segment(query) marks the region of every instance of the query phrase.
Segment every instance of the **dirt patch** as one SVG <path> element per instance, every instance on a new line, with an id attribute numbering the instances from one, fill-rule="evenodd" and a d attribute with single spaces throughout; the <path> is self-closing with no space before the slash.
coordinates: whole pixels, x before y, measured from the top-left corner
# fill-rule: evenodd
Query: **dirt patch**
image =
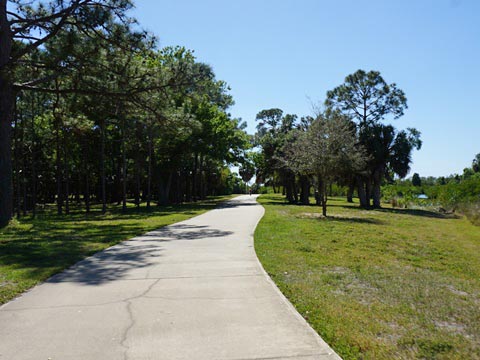
<path id="1" fill-rule="evenodd" d="M 450 285 L 447 286 L 447 287 L 452 293 L 456 295 L 468 297 L 470 294 L 466 292 L 459 290 L 454 287 Z"/>
<path id="2" fill-rule="evenodd" d="M 444 329 L 450 332 L 458 334 L 465 335 L 465 327 L 464 325 L 453 322 L 443 321 L 435 321 L 434 323 L 437 328 Z"/>
<path id="3" fill-rule="evenodd" d="M 326 218 L 320 213 L 300 213 L 296 215 L 297 218 L 310 219 Z"/>

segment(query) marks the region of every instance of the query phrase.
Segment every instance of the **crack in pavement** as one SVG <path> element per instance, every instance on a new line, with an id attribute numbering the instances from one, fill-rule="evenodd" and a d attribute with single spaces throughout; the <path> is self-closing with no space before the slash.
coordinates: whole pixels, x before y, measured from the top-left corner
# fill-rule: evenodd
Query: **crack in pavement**
<path id="1" fill-rule="evenodd" d="M 254 300 L 271 299 L 276 298 L 276 296 L 270 295 L 268 296 L 261 296 L 259 297 L 255 296 L 233 297 L 175 297 L 153 296 L 146 296 L 143 298 L 152 299 L 158 299 L 170 301 L 186 301 L 193 300 L 220 301 L 227 300 L 225 301 L 234 300 L 241 300 L 256 299 Z"/>
<path id="2" fill-rule="evenodd" d="M 332 353 L 326 352 L 321 352 L 323 353 L 302 354 L 284 356 L 262 357 L 245 358 L 241 358 L 231 359 L 232 360 L 272 360 L 293 359 L 301 358 L 320 357 L 328 356 L 332 355 Z"/>
<path id="3" fill-rule="evenodd" d="M 126 303 L 126 308 L 129 318 L 129 325 L 125 329 L 121 337 L 120 346 L 125 349 L 123 354 L 124 360 L 128 360 L 128 351 L 130 347 L 125 344 L 128 338 L 128 334 L 131 329 L 135 326 L 135 321 L 131 307 L 133 300 L 144 297 L 149 292 L 153 289 L 153 287 L 159 283 L 161 279 L 158 279 L 149 285 L 147 289 L 140 294 L 136 296 L 121 301 Z"/>
<path id="4" fill-rule="evenodd" d="M 142 296 L 142 294 L 117 300 L 99 303 L 89 304 L 70 304 L 39 307 L 11 308 L 13 309 L 5 307 L 8 303 L 0 307 L 0 312 L 13 312 L 20 311 L 39 310 L 60 309 L 93 307 L 119 304 L 138 297 Z M 261 274 L 255 274 L 253 275 L 210 276 L 175 277 L 153 278 L 123 279 L 119 281 L 140 281 L 153 280 L 157 283 L 162 280 L 192 279 L 211 278 L 227 278 L 250 277 L 264 276 Z M 231 299 L 234 300 L 247 299 L 250 297 L 218 298 L 196 297 L 184 298 L 163 297 L 147 296 L 142 297 L 156 299 L 154 298 L 169 300 L 187 300 L 191 299 L 193 300 L 197 299 L 202 300 L 202 299 L 209 300 L 227 300 Z M 272 296 L 266 296 L 264 297 L 253 297 L 257 299 L 268 298 Z"/>

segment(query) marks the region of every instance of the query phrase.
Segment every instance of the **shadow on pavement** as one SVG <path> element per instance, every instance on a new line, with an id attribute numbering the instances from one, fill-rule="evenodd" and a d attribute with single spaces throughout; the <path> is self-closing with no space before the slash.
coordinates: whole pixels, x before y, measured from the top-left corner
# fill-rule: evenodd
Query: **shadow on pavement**
<path id="1" fill-rule="evenodd" d="M 124 242 L 103 251 L 81 261 L 69 269 L 52 277 L 47 281 L 51 283 L 68 282 L 73 282 L 82 283 L 88 285 L 96 285 L 124 278 L 133 271 L 151 266 L 159 262 L 157 258 L 161 257 L 164 250 L 162 243 L 167 242 L 200 240 L 204 238 L 221 237 L 225 237 L 233 233 L 230 231 L 223 231 L 210 228 L 206 226 L 200 226 L 181 224 L 176 224 L 154 231 Z"/>
<path id="2" fill-rule="evenodd" d="M 196 225 L 175 224 L 148 233 L 138 237 L 139 240 L 144 241 L 154 241 L 161 242 L 172 241 L 195 240 L 211 237 L 225 237 L 232 234 L 232 232 L 209 228 L 208 226 Z M 154 239 L 147 239 L 152 238 Z"/>

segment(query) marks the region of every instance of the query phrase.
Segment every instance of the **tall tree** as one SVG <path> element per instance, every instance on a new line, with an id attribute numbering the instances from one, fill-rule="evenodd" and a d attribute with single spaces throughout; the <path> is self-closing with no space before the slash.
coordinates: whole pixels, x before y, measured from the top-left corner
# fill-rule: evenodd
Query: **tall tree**
<path id="1" fill-rule="evenodd" d="M 385 119 L 388 115 L 392 115 L 396 119 L 402 116 L 407 108 L 407 100 L 403 91 L 397 88 L 396 83 L 387 84 L 378 71 L 369 71 L 359 70 L 352 74 L 347 76 L 344 83 L 332 90 L 327 92 L 326 107 L 333 108 L 349 114 L 352 118 L 357 120 L 358 124 L 362 126 L 367 126 L 378 122 Z"/>
<path id="2" fill-rule="evenodd" d="M 397 131 L 393 126 L 377 123 L 360 129 L 359 141 L 366 150 L 369 158 L 366 164 L 367 175 L 366 188 L 367 206 L 369 206 L 368 202 L 371 196 L 373 199 L 373 206 L 376 208 L 380 207 L 381 183 L 385 177 L 391 181 L 394 175 L 404 178 L 410 170 L 411 156 L 413 149 L 420 149 L 422 144 L 420 138 L 420 134 L 417 130 L 409 128 L 408 130 Z"/>
<path id="3" fill-rule="evenodd" d="M 329 109 L 340 111 L 352 117 L 357 125 L 357 131 L 360 143 L 365 147 L 371 159 L 367 164 L 365 171 L 356 175 L 358 193 L 361 206 L 370 208 L 370 198 L 373 197 L 373 207 L 380 207 L 380 185 L 389 166 L 388 159 L 392 159 L 392 165 L 401 173 L 400 165 L 409 169 L 408 165 L 411 160 L 411 152 L 413 148 L 420 148 L 419 132 L 414 129 L 409 129 L 408 134 L 404 132 L 399 132 L 395 141 L 395 131 L 393 127 L 381 124 L 389 115 L 396 119 L 402 116 L 407 108 L 407 100 L 403 91 L 398 88 L 395 83 L 387 84 L 378 71 L 369 71 L 359 70 L 352 74 L 347 76 L 343 84 L 328 92 L 325 104 Z M 395 155 L 391 151 L 396 151 Z M 404 153 L 400 153 L 403 149 Z"/>
<path id="4" fill-rule="evenodd" d="M 412 177 L 412 184 L 413 186 L 417 186 L 417 187 L 422 185 L 422 182 L 419 174 L 418 173 L 414 173 Z"/>
<path id="5" fill-rule="evenodd" d="M 16 92 L 22 90 L 31 90 L 55 77 L 61 76 L 61 71 L 46 77 L 30 79 L 21 83 L 17 77 L 19 64 L 39 49 L 46 46 L 66 29 L 76 28 L 80 33 L 91 30 L 91 34 L 100 34 L 106 37 L 105 29 L 109 28 L 108 23 L 112 23 L 117 19 L 126 23 L 130 21 L 124 17 L 125 11 L 132 6 L 129 0 L 58 0 L 31 2 L 0 0 L 0 226 L 6 225 L 11 217 L 13 208 L 12 182 L 11 127 Z M 63 59 L 56 59 L 58 64 L 64 64 L 62 60 L 67 62 L 67 53 Z"/>
<path id="6" fill-rule="evenodd" d="M 277 108 L 271 109 L 263 110 L 258 113 L 255 120 L 258 121 L 256 137 L 256 143 L 261 146 L 263 154 L 263 164 L 264 168 L 261 171 L 264 180 L 271 182 L 275 191 L 275 185 L 283 185 L 283 189 L 288 201 L 293 202 L 297 201 L 297 192 L 295 188 L 295 174 L 280 160 L 283 156 L 283 149 L 286 144 L 293 141 L 292 132 L 297 126 L 297 115 L 287 114 L 284 115 L 282 110 Z"/>
<path id="7" fill-rule="evenodd" d="M 246 185 L 247 187 L 247 183 L 252 179 L 255 174 L 255 168 L 254 157 L 253 153 L 249 152 L 250 153 L 246 152 L 240 164 L 239 170 L 239 174 Z"/>
<path id="8" fill-rule="evenodd" d="M 478 153 L 475 157 L 472 162 L 472 168 L 474 172 L 480 172 L 480 153 Z"/>
<path id="9" fill-rule="evenodd" d="M 352 129 L 349 119 L 339 114 L 334 114 L 329 117 L 319 116 L 305 132 L 300 132 L 297 138 L 291 145 L 286 147 L 286 154 L 285 158 L 287 163 L 300 174 L 309 175 L 316 178 L 316 186 L 320 202 L 322 206 L 322 214 L 327 217 L 327 185 L 339 177 L 348 172 L 356 171 L 364 166 L 365 156 L 362 148 L 358 146 L 355 133 Z"/>

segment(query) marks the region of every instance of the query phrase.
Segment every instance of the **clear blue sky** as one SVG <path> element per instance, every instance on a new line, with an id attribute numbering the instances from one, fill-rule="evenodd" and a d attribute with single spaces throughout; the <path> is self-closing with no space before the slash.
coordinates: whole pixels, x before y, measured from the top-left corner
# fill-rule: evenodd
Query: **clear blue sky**
<path id="1" fill-rule="evenodd" d="M 359 69 L 380 71 L 387 83 L 395 82 L 407 95 L 409 108 L 401 119 L 390 121 L 398 128 L 415 127 L 422 132 L 423 148 L 414 154 L 411 175 L 416 171 L 422 176 L 438 176 L 462 172 L 464 167 L 470 166 L 475 154 L 480 152 L 480 118 L 479 114 L 480 92 L 480 1 L 476 0 L 327 0 L 247 0 L 239 1 L 217 0 L 178 0 L 172 1 L 150 0 L 136 0 L 136 9 L 133 13 L 144 27 L 158 36 L 161 46 L 181 45 L 194 50 L 198 60 L 209 64 L 213 67 L 218 79 L 225 80 L 231 87 L 236 104 L 231 110 L 232 115 L 248 122 L 249 133 L 255 133 L 255 114 L 263 109 L 277 107 L 300 116 L 312 114 L 311 102 L 324 102 L 326 91 L 342 83 L 345 76 Z"/>

